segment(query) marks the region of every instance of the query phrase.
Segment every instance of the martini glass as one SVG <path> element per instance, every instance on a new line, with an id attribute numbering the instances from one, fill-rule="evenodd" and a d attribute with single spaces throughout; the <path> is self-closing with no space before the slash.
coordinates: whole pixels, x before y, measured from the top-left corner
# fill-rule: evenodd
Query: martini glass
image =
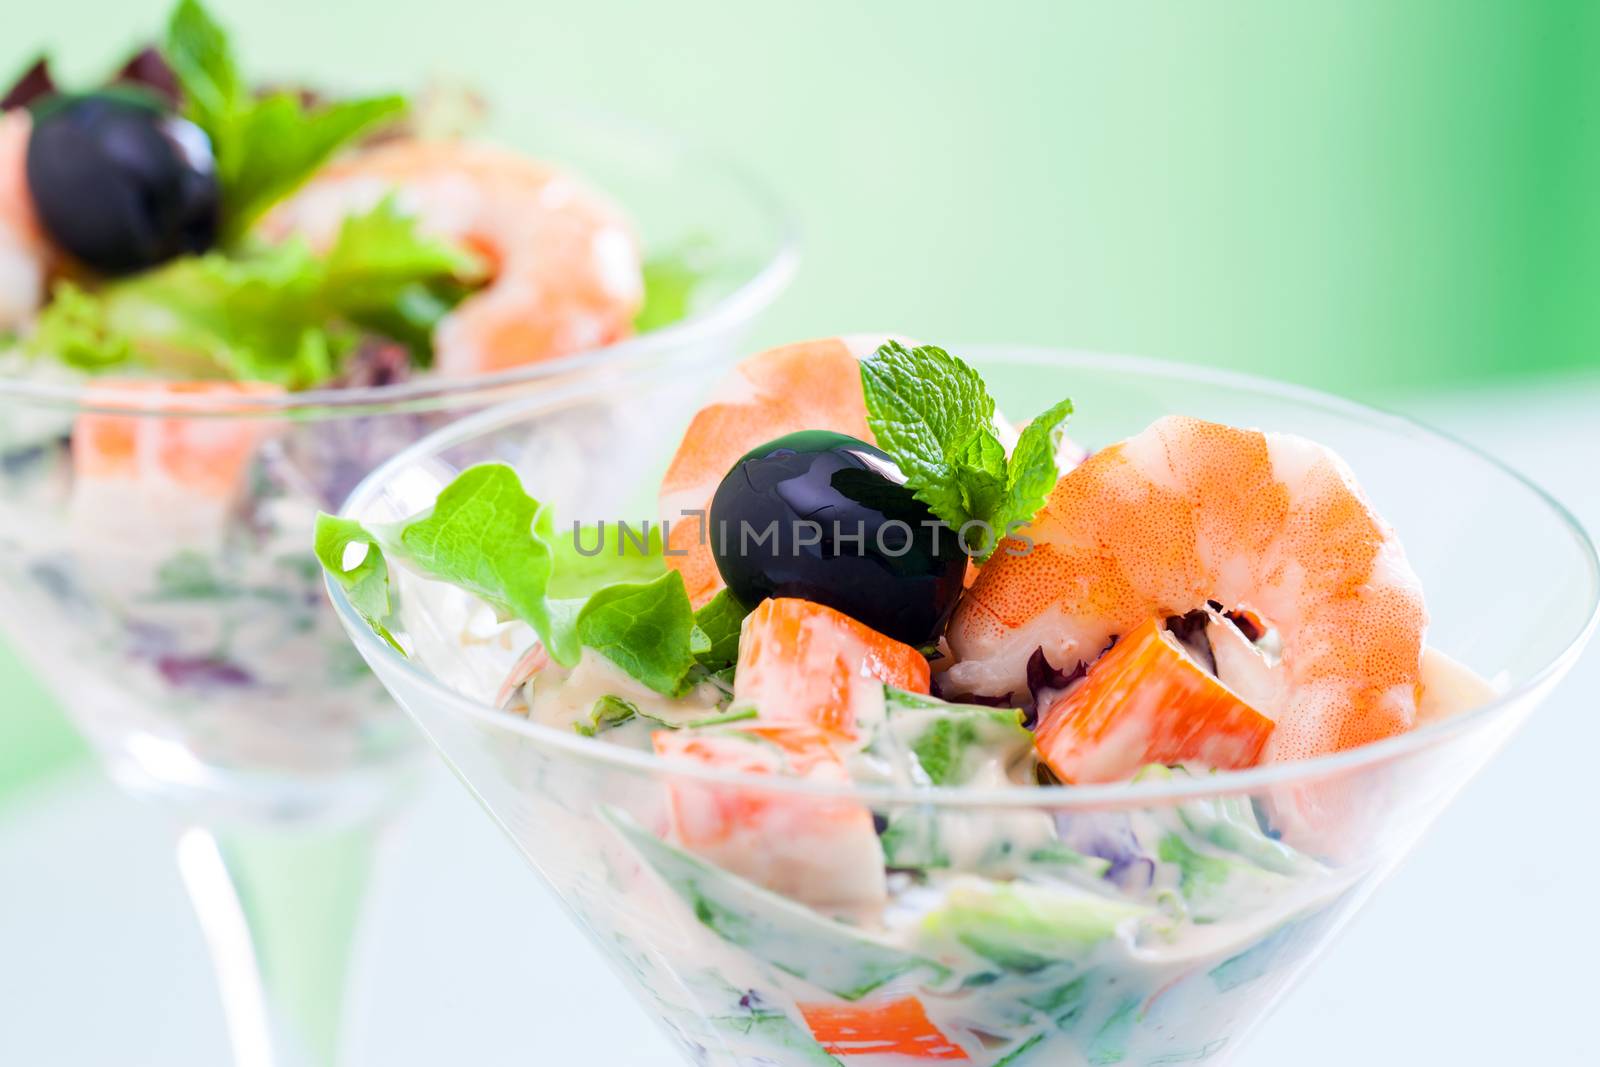
<path id="1" fill-rule="evenodd" d="M 236 1062 L 247 1067 L 334 1063 L 346 963 L 375 841 L 419 765 L 420 740 L 337 630 L 308 551 L 316 511 L 334 509 L 366 472 L 421 436 L 469 412 L 586 376 L 619 384 L 644 368 L 668 368 L 677 377 L 731 359 L 745 330 L 788 282 L 795 259 L 786 218 L 744 173 L 675 138 L 583 112 L 515 115 L 518 137 L 540 156 L 591 177 L 630 211 L 648 253 L 693 248 L 710 263 L 684 320 L 609 347 L 467 381 L 432 380 L 270 397 L 168 395 L 48 380 L 38 372 L 0 382 L 0 630 L 54 694 L 115 780 L 135 794 L 168 804 L 181 824 L 177 857 L 213 956 Z M 125 442 L 141 463 L 175 450 L 199 451 L 237 469 L 231 480 L 173 466 L 136 478 L 96 467 L 82 443 L 93 435 Z"/>
<path id="2" fill-rule="evenodd" d="M 1594 550 L 1573 518 L 1538 489 L 1486 456 L 1400 418 L 1304 390 L 1186 367 L 1057 351 L 962 350 L 985 374 L 1003 410 L 1024 414 L 1067 394 L 1077 403 L 1073 437 L 1090 447 L 1120 438 L 1173 411 L 1308 436 L 1341 452 L 1400 535 L 1431 599 L 1430 643 L 1487 675 L 1499 691 L 1489 702 L 1362 749 L 1223 775 L 1150 775 L 1128 784 L 1024 789 L 874 786 L 787 780 L 673 762 L 536 724 L 486 703 L 503 667 L 451 637 L 454 589 L 402 574 L 397 632 L 410 659 L 377 639 L 336 587 L 333 603 L 362 655 L 691 1064 L 908 1064 L 943 1058 L 987 1066 L 1225 1062 L 1448 803 L 1569 669 L 1595 625 L 1599 580 Z M 559 507 L 558 521 L 649 517 L 654 484 L 697 400 L 680 382 L 668 394 L 643 374 L 621 389 L 579 384 L 468 419 L 408 449 L 363 481 L 345 513 L 375 522 L 416 513 L 464 466 L 493 459 L 516 465 L 531 493 Z M 923 861 L 921 875 L 890 873 L 888 909 L 843 917 L 777 895 L 673 843 L 665 834 L 672 804 L 778 808 L 790 828 L 864 809 L 903 840 L 1016 841 L 1037 828 L 1094 867 L 1062 879 L 1096 886 L 1090 906 L 1074 896 L 1075 919 L 993 880 L 954 890 L 955 868 L 980 869 L 976 855 Z M 1087 948 L 1076 940 L 1104 902 L 1140 904 L 1136 937 Z M 656 415 L 646 435 L 616 436 L 645 405 Z M 928 913 L 927 887 L 944 887 L 947 899 Z M 724 849 L 716 862 L 740 868 L 742 859 Z"/>

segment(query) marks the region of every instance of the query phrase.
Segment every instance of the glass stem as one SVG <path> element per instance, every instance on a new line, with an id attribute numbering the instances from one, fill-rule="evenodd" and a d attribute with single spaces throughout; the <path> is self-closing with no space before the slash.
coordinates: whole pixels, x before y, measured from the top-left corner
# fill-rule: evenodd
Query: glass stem
<path id="1" fill-rule="evenodd" d="M 182 831 L 177 847 L 178 865 L 213 960 L 235 1067 L 334 1067 L 338 1063 L 345 981 L 364 894 L 381 827 L 372 823 L 333 830 L 216 829 L 195 827 Z"/>

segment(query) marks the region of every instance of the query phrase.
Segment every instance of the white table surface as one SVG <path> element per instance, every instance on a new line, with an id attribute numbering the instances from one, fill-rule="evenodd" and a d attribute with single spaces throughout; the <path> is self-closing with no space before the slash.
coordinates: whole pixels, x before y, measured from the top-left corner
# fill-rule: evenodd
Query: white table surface
<path id="1" fill-rule="evenodd" d="M 1323 961 L 1235 1061 L 1242 1067 L 1600 1064 L 1600 981 L 1591 962 L 1600 952 L 1600 654 L 1592 650 L 1557 695 L 1463 795 Z M 366 918 L 348 1034 L 351 1065 L 472 1064 L 479 1067 L 585 1064 L 637 1067 L 674 1063 L 670 1050 L 551 903 L 551 898 L 453 780 L 437 769 L 387 850 Z M 222 1025 L 199 935 L 171 863 L 169 830 L 160 812 L 129 802 L 89 772 L 79 772 L 10 799 L 0 811 L 0 1064 L 9 1067 L 212 1067 L 227 1061 Z M 1431 421 L 1479 443 L 1535 477 L 1600 530 L 1600 381 L 1591 379 L 1406 405 Z"/>

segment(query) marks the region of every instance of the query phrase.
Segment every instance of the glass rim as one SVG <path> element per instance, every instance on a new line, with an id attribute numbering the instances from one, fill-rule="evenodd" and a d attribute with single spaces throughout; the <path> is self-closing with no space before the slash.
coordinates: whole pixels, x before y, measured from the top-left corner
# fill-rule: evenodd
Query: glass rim
<path id="1" fill-rule="evenodd" d="M 651 141 L 726 178 L 769 223 L 774 237 L 770 254 L 743 282 L 712 305 L 668 326 L 572 354 L 487 374 L 461 378 L 420 378 L 393 385 L 314 389 L 276 394 L 172 395 L 95 385 L 108 379 L 94 377 L 71 383 L 36 381 L 0 374 L 0 403 L 21 402 L 85 413 L 140 417 L 278 417 L 315 411 L 339 415 L 367 414 L 392 408 L 424 409 L 537 382 L 574 377 L 649 360 L 662 351 L 695 344 L 724 330 L 729 324 L 751 319 L 781 293 L 795 275 L 799 259 L 799 229 L 793 212 L 773 188 L 740 162 L 687 133 L 586 106 L 557 103 L 534 108 L 532 114 L 597 125 L 640 142 Z M 604 176 L 584 176 L 602 184 Z"/>
<path id="2" fill-rule="evenodd" d="M 1550 511 L 1571 538 L 1586 566 L 1583 618 L 1550 660 L 1489 702 L 1391 737 L 1334 753 L 1207 775 L 1098 784 L 982 788 L 861 783 L 817 783 L 798 778 L 723 770 L 606 743 L 539 723 L 460 694 L 381 640 L 354 609 L 340 587 L 324 574 L 324 582 L 340 621 L 365 657 L 389 660 L 450 711 L 580 759 L 616 769 L 763 792 L 857 801 L 872 807 L 928 806 L 970 808 L 1122 808 L 1251 792 L 1327 778 L 1393 761 L 1443 744 L 1493 720 L 1553 685 L 1573 665 L 1600 623 L 1600 555 L 1582 523 L 1546 490 L 1502 461 L 1471 444 L 1405 416 L 1307 387 L 1243 373 L 1148 358 L 1033 345 L 951 345 L 951 350 L 973 355 L 981 367 L 984 354 L 1019 365 L 1101 367 L 1236 389 L 1296 402 L 1370 424 L 1384 425 L 1458 449 L 1514 481 Z M 340 508 L 341 516 L 351 516 L 389 480 L 389 473 L 481 433 L 535 416 L 539 410 L 583 398 L 604 384 L 580 380 L 562 388 L 505 403 L 456 422 L 416 442 L 367 474 Z M 415 724 L 431 737 L 424 721 L 407 709 Z"/>

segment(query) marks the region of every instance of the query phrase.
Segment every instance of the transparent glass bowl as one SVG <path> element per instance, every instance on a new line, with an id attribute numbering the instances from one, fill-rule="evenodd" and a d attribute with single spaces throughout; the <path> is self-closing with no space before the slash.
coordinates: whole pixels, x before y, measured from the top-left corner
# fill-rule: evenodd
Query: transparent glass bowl
<path id="1" fill-rule="evenodd" d="M 686 320 L 608 347 L 470 380 L 418 380 L 394 386 L 257 397 L 152 396 L 95 390 L 38 367 L 0 382 L 0 634 L 16 646 L 124 785 L 189 805 L 205 817 L 233 814 L 283 821 L 380 807 L 397 773 L 414 760 L 416 737 L 336 631 L 308 551 L 315 512 L 334 509 L 363 475 L 412 441 L 466 413 L 576 377 L 626 375 L 641 367 L 669 367 L 685 377 L 733 358 L 746 329 L 786 285 L 796 263 L 789 221 L 763 186 L 696 146 L 660 132 L 579 111 L 515 111 L 515 143 L 582 176 L 613 197 L 636 223 L 648 256 L 698 244 L 713 267 Z M 185 480 L 159 486 L 86 477 L 71 453 L 73 432 L 97 413 L 151 451 L 172 440 L 233 442 L 248 452 L 239 485 L 218 491 Z"/>
<path id="2" fill-rule="evenodd" d="M 418 649 L 409 661 L 375 638 L 336 588 L 333 602 L 362 655 L 693 1064 L 909 1064 L 939 1057 L 982 1065 L 1165 1064 L 1227 1058 L 1437 815 L 1569 668 L 1594 627 L 1599 581 L 1594 550 L 1572 517 L 1540 491 L 1491 459 L 1403 419 L 1303 390 L 1183 367 L 1062 352 L 964 348 L 1010 417 L 1021 419 L 1066 394 L 1077 402 L 1072 437 L 1093 449 L 1174 412 L 1305 435 L 1341 452 L 1400 535 L 1430 597 L 1430 643 L 1488 676 L 1503 694 L 1489 704 L 1360 750 L 1219 776 L 1158 778 L 1107 786 L 988 790 L 820 785 L 678 764 L 531 723 L 474 698 L 497 681 L 472 651 L 455 648 L 430 610 L 447 593 L 407 573 L 400 579 L 400 633 Z M 459 469 L 491 459 L 514 464 L 531 493 L 556 507 L 558 522 L 654 518 L 654 487 L 704 386 L 641 372 L 619 386 L 578 385 L 465 420 L 407 450 L 366 479 L 344 511 L 367 520 L 395 519 L 424 508 Z M 1003 858 L 963 849 L 889 878 L 889 905 L 842 915 L 776 896 L 664 839 L 674 804 L 766 809 L 797 829 L 850 812 L 929 839 L 1063 844 L 1089 861 L 1074 865 L 1048 849 Z M 1026 903 L 1038 886 L 1077 895 L 1073 916 Z"/>

